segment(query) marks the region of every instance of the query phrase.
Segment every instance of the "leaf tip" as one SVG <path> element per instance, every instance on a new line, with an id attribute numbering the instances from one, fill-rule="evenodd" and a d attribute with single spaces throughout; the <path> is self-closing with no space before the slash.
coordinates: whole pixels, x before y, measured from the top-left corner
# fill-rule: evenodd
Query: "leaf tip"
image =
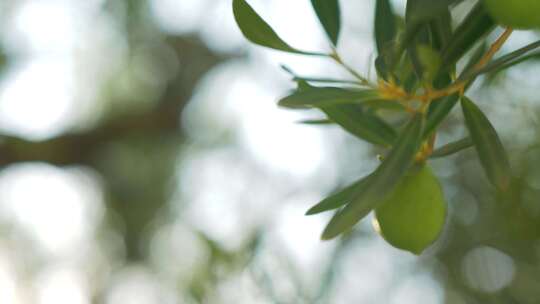
<path id="1" fill-rule="evenodd" d="M 310 209 L 306 211 L 304 215 L 307 216 L 313 215 L 318 213 L 315 207 L 314 207 L 310 208 Z"/>
<path id="2" fill-rule="evenodd" d="M 334 217 L 330 222 L 325 228 L 321 235 L 321 240 L 326 241 L 334 239 L 347 229 L 342 229 L 342 227 L 337 227 L 335 224 L 335 220 L 336 216 L 334 216 Z"/>
<path id="3" fill-rule="evenodd" d="M 331 240 L 337 236 L 336 234 L 332 233 L 331 233 L 327 230 L 325 230 L 321 235 L 321 237 L 320 237 L 322 241 L 327 241 Z"/>
<path id="4" fill-rule="evenodd" d="M 245 3 L 242 3 L 243 0 L 233 0 L 232 3 L 233 14 L 237 23 L 238 23 L 240 6 Z M 245 4 L 247 4 L 246 2 Z"/>
<path id="5" fill-rule="evenodd" d="M 295 104 L 294 100 L 286 97 L 278 101 L 277 105 L 280 107 L 291 109 L 305 109 L 310 107 L 302 105 Z"/>

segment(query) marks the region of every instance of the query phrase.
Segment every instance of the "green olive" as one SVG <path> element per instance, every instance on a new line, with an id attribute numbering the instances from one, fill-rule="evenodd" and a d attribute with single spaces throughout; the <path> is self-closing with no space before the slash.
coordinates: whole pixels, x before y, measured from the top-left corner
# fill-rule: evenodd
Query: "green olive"
<path id="1" fill-rule="evenodd" d="M 506 26 L 518 29 L 529 29 L 540 28 L 540 0 L 484 0 L 484 2 L 488 11 L 495 20 L 499 23 Z"/>
<path id="2" fill-rule="evenodd" d="M 381 234 L 392 246 L 419 254 L 426 248 L 436 240 L 443 228 L 446 216 L 446 204 L 441 187 L 437 179 L 433 174 L 429 166 L 424 164 L 422 166 L 414 168 L 403 178 L 389 197 L 376 208 L 375 213 Z"/>

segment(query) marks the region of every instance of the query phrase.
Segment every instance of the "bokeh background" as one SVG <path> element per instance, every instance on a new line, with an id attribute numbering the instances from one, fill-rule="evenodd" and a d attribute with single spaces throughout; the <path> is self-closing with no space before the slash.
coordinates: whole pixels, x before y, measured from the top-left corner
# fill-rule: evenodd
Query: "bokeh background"
<path id="1" fill-rule="evenodd" d="M 327 214 L 305 217 L 303 212 L 327 194 L 374 169 L 378 162 L 375 151 L 336 127 L 298 125 L 298 120 L 322 117 L 317 111 L 302 113 L 280 109 L 274 103 L 294 85 L 278 65 L 284 64 L 304 75 L 348 76 L 326 60 L 283 54 L 247 44 L 234 24 L 230 0 L 0 0 L 0 304 L 12 304 L 292 303 L 371 303 L 410 304 L 538 303 L 540 299 L 540 217 L 539 64 L 534 60 L 477 82 L 470 94 L 485 110 L 503 138 L 512 160 L 516 176 L 510 196 L 496 195 L 486 181 L 473 150 L 430 163 L 444 186 L 450 215 L 442 238 L 420 257 L 391 248 L 373 231 L 369 218 L 358 225 L 356 230 L 338 240 L 323 243 L 318 238 L 328 218 Z M 249 1 L 287 42 L 304 49 L 328 51 L 329 47 L 308 0 L 253 0 Z M 372 28 L 374 0 L 343 0 L 344 30 L 339 51 L 347 62 L 365 75 L 374 78 Z M 463 137 L 459 108 L 445 123 L 438 139 L 439 145 Z M 539 38 L 538 32 L 516 32 L 503 53 Z M 458 21 L 474 1 L 466 1 L 454 11 Z M 403 13 L 405 1 L 394 1 L 396 11 Z"/>

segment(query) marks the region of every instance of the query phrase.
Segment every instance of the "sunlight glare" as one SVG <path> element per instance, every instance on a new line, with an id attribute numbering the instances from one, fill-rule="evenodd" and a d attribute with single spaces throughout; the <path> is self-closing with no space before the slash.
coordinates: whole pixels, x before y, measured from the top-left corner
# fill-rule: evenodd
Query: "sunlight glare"
<path id="1" fill-rule="evenodd" d="M 150 5 L 151 13 L 160 27 L 166 31 L 177 34 L 192 32 L 199 28 L 204 19 L 203 16 L 207 9 L 208 5 L 208 0 L 184 0 L 180 1 L 176 0 L 150 0 Z"/>
<path id="2" fill-rule="evenodd" d="M 72 97 L 73 75 L 70 64 L 62 60 L 37 60 L 24 65 L 5 80 L 0 89 L 0 127 L 8 133 L 14 133 L 34 139 L 41 139 L 53 136 L 65 129 L 72 123 L 69 115 L 72 104 Z"/>
<path id="3" fill-rule="evenodd" d="M 330 242 L 321 242 L 320 235 L 326 224 L 327 219 L 322 217 L 306 217 L 305 214 L 306 209 L 305 202 L 316 202 L 316 197 L 304 196 L 292 198 L 295 201 L 289 202 L 280 210 L 280 214 L 276 216 L 277 232 L 282 244 L 287 250 L 296 265 L 302 268 L 298 273 L 309 273 L 312 269 L 316 268 L 335 246 L 337 244 Z"/>
<path id="4" fill-rule="evenodd" d="M 131 267 L 123 270 L 119 271 L 106 297 L 105 304 L 115 304 L 119 303 L 126 304 L 145 304 L 168 303 L 172 303 L 173 294 L 163 287 L 164 287 L 158 279 L 154 276 L 150 270 L 142 267 Z"/>
<path id="5" fill-rule="evenodd" d="M 80 274 L 74 270 L 70 269 L 55 268 L 47 270 L 39 275 L 36 282 L 38 294 L 38 304 L 89 304 L 90 302 L 88 292 L 85 287 L 84 281 Z"/>
<path id="6" fill-rule="evenodd" d="M 95 224 L 96 214 L 92 208 L 99 204 L 98 198 L 86 189 L 87 185 L 78 181 L 73 175 L 49 165 L 41 164 L 26 164 L 13 166 L 2 171 L 0 177 L 0 204 L 10 212 L 16 221 L 32 235 L 47 249 L 54 254 L 59 254 L 72 248 L 78 242 L 89 235 Z"/>
<path id="7" fill-rule="evenodd" d="M 302 117 L 296 113 L 279 109 L 276 104 L 276 97 L 246 78 L 240 78 L 232 83 L 226 98 L 241 121 L 242 127 L 240 132 L 243 144 L 262 162 L 269 168 L 280 171 L 299 177 L 306 177 L 311 175 L 319 168 L 324 158 L 324 141 L 319 130 L 294 123 Z"/>
<path id="8" fill-rule="evenodd" d="M 15 277 L 14 279 L 15 274 L 11 266 L 10 267 L 11 261 L 7 258 L 3 257 L 5 256 L 0 255 L 0 303 L 20 304 L 20 302 L 17 293 L 17 288 L 16 283 Z"/>
<path id="9" fill-rule="evenodd" d="M 12 36 L 8 36 L 8 42 L 13 43 L 15 47 L 22 48 L 33 53 L 40 52 L 53 52 L 65 53 L 71 49 L 75 39 L 74 22 L 72 13 L 68 6 L 58 1 L 23 1 L 21 6 L 17 10 L 14 17 L 12 26 L 13 26 Z"/>

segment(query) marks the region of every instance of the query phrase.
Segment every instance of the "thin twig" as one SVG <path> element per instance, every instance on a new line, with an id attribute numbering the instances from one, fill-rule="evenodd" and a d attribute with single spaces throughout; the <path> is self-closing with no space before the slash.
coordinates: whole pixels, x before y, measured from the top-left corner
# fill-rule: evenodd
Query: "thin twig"
<path id="1" fill-rule="evenodd" d="M 373 84 L 367 79 L 361 75 L 352 68 L 345 63 L 337 52 L 335 50 L 330 54 L 330 58 L 331 58 L 345 69 L 353 76 L 358 79 L 359 82 L 363 85 L 375 88 L 375 85 Z"/>

